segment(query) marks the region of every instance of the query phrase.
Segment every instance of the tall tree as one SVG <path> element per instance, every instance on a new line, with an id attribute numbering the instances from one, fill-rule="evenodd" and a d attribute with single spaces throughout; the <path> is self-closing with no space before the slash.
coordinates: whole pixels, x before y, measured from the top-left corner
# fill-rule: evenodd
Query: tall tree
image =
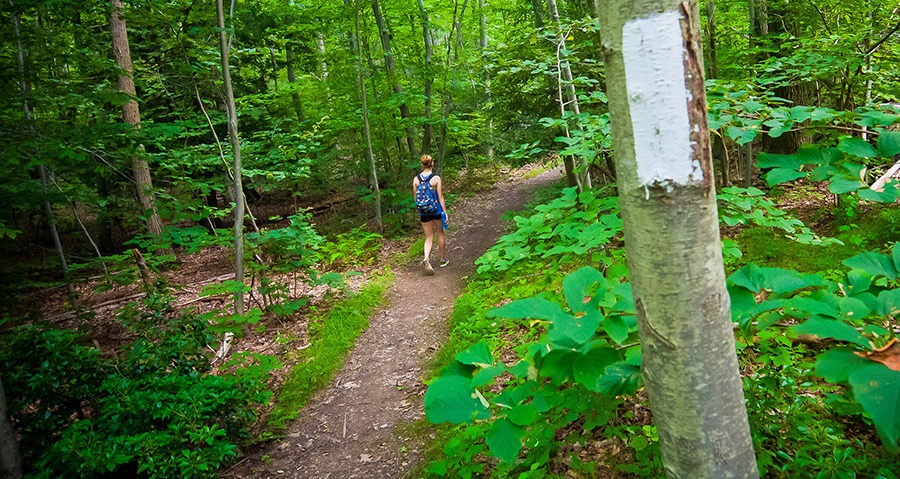
<path id="1" fill-rule="evenodd" d="M 738 367 L 720 241 L 713 170 L 710 157 L 697 2 L 676 0 L 596 0 L 600 17 L 617 172 L 627 258 L 631 277 L 642 348 L 643 374 L 659 436 L 665 470 L 668 478 L 758 478 L 758 473 L 751 440 Z"/>
<path id="2" fill-rule="evenodd" d="M 480 36 L 481 58 L 484 59 L 487 52 L 489 35 L 488 37 L 486 4 L 486 0 L 479 0 L 480 26 Z M 486 157 L 489 162 L 493 162 L 494 156 L 494 146 L 493 119 L 488 113 L 487 118 L 487 128 L 485 146 Z M 484 109 L 488 108 L 491 104 L 491 73 L 489 69 L 485 67 L 483 72 L 484 80 Z"/>
<path id="3" fill-rule="evenodd" d="M 373 153 L 368 114 L 367 100 L 364 71 L 362 67 L 362 55 L 360 37 L 359 0 L 355 0 L 354 4 L 355 22 L 355 34 L 357 49 L 356 66 L 357 64 L 363 123 L 363 132 L 366 142 L 366 154 L 370 169 L 370 179 L 375 196 L 375 205 L 376 225 L 380 233 L 383 232 L 381 197 L 380 188 L 378 182 L 377 169 Z"/>
<path id="4" fill-rule="evenodd" d="M 111 7 L 110 22 L 111 35 L 114 55 L 119 68 L 118 83 L 119 90 L 131 98 L 122 105 L 124 121 L 137 129 L 141 127 L 140 111 L 136 98 L 136 92 L 133 77 L 133 66 L 125 21 L 123 17 L 124 6 L 121 0 L 110 0 Z M 131 162 L 138 199 L 143 211 L 147 216 L 148 229 L 153 236 L 159 236 L 162 231 L 162 223 L 156 208 L 151 175 L 148 163 L 142 152 L 141 146 L 131 157 Z"/>
<path id="5" fill-rule="evenodd" d="M 385 66 L 395 94 L 402 95 L 403 91 L 401 82 L 396 70 L 396 63 L 391 43 L 391 36 L 389 32 L 383 15 L 380 8 L 378 0 L 372 0 L 372 7 L 377 25 L 385 59 Z M 415 134 L 410 121 L 410 111 L 406 101 L 401 101 L 399 107 L 402 119 L 406 124 L 406 138 L 408 150 L 411 157 L 417 156 L 417 150 L 415 144 Z"/>
<path id="6" fill-rule="evenodd" d="M 233 153 L 234 199 L 235 203 L 234 220 L 235 255 L 235 280 L 240 287 L 235 293 L 234 300 L 235 315 L 244 315 L 243 287 L 244 283 L 243 242 L 244 198 L 242 183 L 241 149 L 236 109 L 229 62 L 229 40 L 224 19 L 223 0 L 217 0 L 216 4 L 222 74 L 225 88 L 229 138 Z"/>
<path id="7" fill-rule="evenodd" d="M 2 381 L 0 378 L 0 477 L 7 479 L 19 479 L 23 475 L 21 453 L 17 442 L 16 435 L 11 423 Z"/>

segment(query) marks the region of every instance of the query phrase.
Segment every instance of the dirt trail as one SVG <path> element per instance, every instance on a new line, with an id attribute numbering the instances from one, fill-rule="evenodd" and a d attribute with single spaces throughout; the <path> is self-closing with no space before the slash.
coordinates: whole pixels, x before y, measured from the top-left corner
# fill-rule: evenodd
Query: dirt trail
<path id="1" fill-rule="evenodd" d="M 526 180 L 520 179 L 502 182 L 489 191 L 455 206 L 448 238 L 450 266 L 437 268 L 437 248 L 433 254 L 436 276 L 425 276 L 419 263 L 397 270 L 395 282 L 387 293 L 390 304 L 372 318 L 370 328 L 360 336 L 343 369 L 327 387 L 316 394 L 288 430 L 285 438 L 269 444 L 224 474 L 225 478 L 296 478 L 301 479 L 404 478 L 420 459 L 420 444 L 398 431 L 396 426 L 423 418 L 422 398 L 425 388 L 420 379 L 423 364 L 437 351 L 446 336 L 446 322 L 469 274 L 474 270 L 474 261 L 496 241 L 505 228 L 501 217 L 505 211 L 521 207 L 535 188 L 561 177 L 561 171 L 556 169 Z"/>

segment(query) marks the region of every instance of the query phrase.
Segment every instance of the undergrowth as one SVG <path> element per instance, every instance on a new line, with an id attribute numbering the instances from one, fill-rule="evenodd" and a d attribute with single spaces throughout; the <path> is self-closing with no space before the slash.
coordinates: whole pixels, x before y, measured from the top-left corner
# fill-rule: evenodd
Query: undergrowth
<path id="1" fill-rule="evenodd" d="M 512 215 L 517 228 L 477 261 L 480 269 L 456 303 L 449 325 L 449 338 L 427 369 L 431 382 L 425 408 L 436 425 L 409 429 L 429 432 L 433 440 L 425 447 L 426 464 L 418 474 L 428 477 L 556 478 L 571 477 L 663 477 L 658 441 L 649 418 L 645 393 L 615 390 L 612 398 L 602 375 L 623 375 L 623 369 L 602 373 L 599 383 L 581 383 L 595 372 L 542 351 L 556 352 L 552 341 L 567 340 L 550 303 L 561 304 L 562 277 L 583 265 L 597 265 L 605 278 L 624 277 L 623 251 L 609 248 L 609 241 L 618 241 L 615 221 L 596 221 L 599 216 L 616 210 L 614 201 L 580 196 L 568 191 L 527 212 Z M 729 279 L 730 289 L 766 280 L 810 283 L 794 292 L 790 312 L 800 318 L 741 320 L 742 328 L 759 328 L 738 339 L 748 409 L 759 466 L 765 477 L 871 478 L 896 479 L 895 458 L 880 444 L 868 412 L 864 414 L 847 383 L 816 362 L 825 345 L 808 347 L 795 339 L 805 330 L 826 338 L 837 337 L 817 321 L 808 321 L 791 334 L 771 321 L 794 324 L 827 310 L 840 296 L 839 282 L 851 285 L 869 303 L 867 337 L 880 346 L 893 335 L 877 325 L 891 296 L 874 298 L 889 283 L 883 278 L 867 283 L 860 278 L 883 273 L 846 272 L 849 267 L 887 262 L 859 252 L 863 249 L 881 251 L 896 238 L 900 215 L 889 209 L 872 209 L 850 226 L 823 238 L 752 191 L 731 190 L 722 209 L 732 225 L 742 223 L 744 229 L 732 244 L 730 272 L 745 267 Z M 606 329 L 615 342 L 629 340 L 632 329 L 603 322 L 597 334 Z M 605 243 L 588 245 L 583 228 L 603 223 Z M 745 293 L 736 307 L 772 313 L 755 303 L 766 297 Z M 874 409 L 881 432 L 892 438 L 893 430 L 879 409 Z M 819 272 L 819 277 L 749 265 L 756 262 L 807 273 Z M 564 296 L 576 316 L 580 297 L 568 291 Z M 526 376 L 519 358 L 533 359 Z M 583 268 L 575 275 L 597 277 Z M 584 301 L 597 301 L 584 289 Z M 854 344 L 865 352 L 861 335 Z M 871 392 L 858 390 L 862 402 Z M 816 313 L 803 314 L 804 308 L 818 308 Z M 573 240 L 560 243 L 560 233 Z M 633 367 L 625 356 L 622 368 Z M 888 280 L 900 273 L 889 269 Z M 871 294 L 860 289 L 871 283 Z M 851 324 L 862 328 L 861 317 Z M 544 335 L 550 317 L 549 336 Z"/>

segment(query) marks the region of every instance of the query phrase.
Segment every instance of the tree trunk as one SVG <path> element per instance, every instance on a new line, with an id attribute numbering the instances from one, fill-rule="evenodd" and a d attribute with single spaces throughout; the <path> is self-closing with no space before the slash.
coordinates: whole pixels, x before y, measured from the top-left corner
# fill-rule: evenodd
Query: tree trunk
<path id="1" fill-rule="evenodd" d="M 440 134 L 438 157 L 435 163 L 434 170 L 436 174 L 441 175 L 446 156 L 447 136 L 447 124 L 453 109 L 453 94 L 451 86 L 454 81 L 448 81 L 448 76 L 451 64 L 451 52 L 453 52 L 453 80 L 456 78 L 456 69 L 458 65 L 459 46 L 462 45 L 461 30 L 461 23 L 459 19 L 463 17 L 467 6 L 468 0 L 463 0 L 462 8 L 458 8 L 458 0 L 454 0 L 454 9 L 451 26 L 451 31 L 448 35 L 447 42 L 446 62 L 444 74 L 444 89 L 442 97 L 442 118 Z M 456 42 L 453 41 L 453 34 L 455 30 L 456 36 Z M 457 48 L 453 49 L 455 43 Z"/>
<path id="2" fill-rule="evenodd" d="M 717 47 L 715 12 L 715 4 L 714 0 L 706 0 L 707 20 L 707 34 L 709 47 L 708 50 L 708 59 L 707 63 L 708 71 L 708 78 L 718 78 Z"/>
<path id="3" fill-rule="evenodd" d="M 77 304 L 77 295 L 70 280 L 67 262 L 59 235 L 56 222 L 51 203 L 47 198 L 49 173 L 47 167 L 42 164 L 37 167 L 41 184 L 41 191 L 44 196 L 44 215 L 52 239 L 66 287 L 68 295 L 73 304 Z M 17 46 L 17 63 L 19 78 L 19 87 L 23 97 L 22 106 L 26 127 L 32 131 L 34 127 L 31 107 L 28 101 L 28 95 L 31 89 L 29 83 L 26 79 L 25 64 L 25 50 L 21 40 L 20 25 L 20 18 L 17 11 L 13 16 L 14 33 Z M 12 0 L 9 5 L 14 7 Z"/>
<path id="4" fill-rule="evenodd" d="M 23 473 L 22 464 L 22 459 L 15 432 L 11 423 L 4 389 L 2 379 L 0 379 L 0 477 L 7 479 L 17 479 L 21 478 Z"/>
<path id="5" fill-rule="evenodd" d="M 217 17 L 222 71 L 225 89 L 229 137 L 233 152 L 234 199 L 235 203 L 234 222 L 235 252 L 235 280 L 243 289 L 244 281 L 243 242 L 244 197 L 242 184 L 240 140 L 238 133 L 238 121 L 236 111 L 235 101 L 230 72 L 228 49 L 229 45 L 227 33 L 225 29 L 223 0 L 216 0 Z M 242 288 L 234 295 L 234 309 L 236 315 L 244 315 L 244 300 Z"/>
<path id="6" fill-rule="evenodd" d="M 627 0 L 597 0 L 604 52 L 627 261 L 630 270 L 642 349 L 643 373 L 659 438 L 664 466 L 668 478 L 758 478 L 736 356 L 722 256 L 707 124 L 697 0 L 648 0 L 640 3 Z"/>
<path id="7" fill-rule="evenodd" d="M 326 55 L 325 40 L 324 35 L 320 30 L 317 34 L 317 44 L 318 52 L 320 59 L 320 71 L 321 77 L 323 82 L 327 81 L 328 75 L 329 74 L 326 59 Z"/>
<path id="8" fill-rule="evenodd" d="M 364 72 L 362 66 L 362 52 L 358 46 L 357 53 L 357 64 L 363 121 L 364 136 L 366 141 L 367 148 L 366 153 L 370 168 L 370 178 L 375 196 L 375 211 L 376 225 L 379 232 L 383 232 L 383 227 L 381 205 L 381 195 L 380 188 L 378 184 L 377 170 L 372 148 L 371 138 L 367 110 L 367 101 Z M 360 27 L 359 14 L 359 0 L 355 0 L 355 32 L 357 45 L 360 45 L 359 36 Z"/>
<path id="9" fill-rule="evenodd" d="M 136 129 L 140 128 L 140 113 L 136 97 L 135 85 L 132 77 L 133 69 L 125 21 L 122 16 L 124 8 L 122 0 L 110 0 L 112 8 L 110 19 L 110 26 L 113 50 L 120 72 L 118 76 L 118 90 L 133 98 L 122 105 L 124 121 Z M 155 206 L 152 181 L 148 163 L 141 153 L 144 149 L 140 146 L 139 153 L 132 155 L 131 162 L 139 202 L 147 219 L 148 229 L 152 236 L 158 237 L 162 231 L 162 223 Z M 167 248 L 158 251 L 164 254 L 172 254 L 171 249 Z"/>
<path id="10" fill-rule="evenodd" d="M 400 79 L 396 72 L 396 64 L 390 41 L 391 36 L 387 29 L 386 24 L 379 5 L 378 0 L 372 0 L 372 7 L 378 28 L 385 58 L 385 65 L 389 79 L 392 83 L 394 93 L 399 96 L 403 91 Z M 401 117 L 406 124 L 406 138 L 408 150 L 411 157 L 415 157 L 418 155 L 415 143 L 415 134 L 410 122 L 410 112 L 408 106 L 404 100 L 399 106 Z"/>
<path id="11" fill-rule="evenodd" d="M 567 58 L 565 42 L 566 34 L 562 29 L 559 15 L 556 0 L 548 0 L 549 11 L 557 34 L 557 56 L 559 77 L 558 84 L 561 91 L 559 99 L 563 118 L 567 109 L 575 115 L 581 115 L 570 65 Z M 591 188 L 591 181 L 588 167 L 573 156 L 570 162 L 564 162 L 567 169 L 570 165 L 574 169 L 573 174 L 566 173 L 568 179 L 575 178 L 576 184 L 571 186 L 577 186 L 580 191 Z M 576 118 L 573 126 L 577 129 L 581 129 Z M 568 120 L 566 125 L 566 136 L 569 137 Z"/>
<path id="12" fill-rule="evenodd" d="M 430 16 L 424 4 L 424 0 L 418 0 L 418 4 L 421 17 L 423 31 L 425 50 L 425 72 L 424 95 L 424 110 L 423 115 L 425 119 L 423 127 L 422 152 L 427 154 L 431 147 L 431 139 L 432 133 L 431 122 L 432 110 L 433 60 L 433 42 L 430 24 Z"/>
<path id="13" fill-rule="evenodd" d="M 292 42 L 286 42 L 285 50 L 287 70 L 287 79 L 290 84 L 296 83 L 293 49 Z M 305 121 L 305 115 L 301 97 L 299 92 L 295 88 L 291 88 L 291 97 L 292 103 L 297 119 L 301 122 Z"/>
<path id="14" fill-rule="evenodd" d="M 479 8 L 481 24 L 481 40 L 480 44 L 481 48 L 481 56 L 483 59 L 487 51 L 488 42 L 487 27 L 487 17 L 485 9 L 486 4 L 485 0 L 479 0 Z M 494 142 L 493 123 L 493 116 L 487 113 L 487 129 L 485 142 L 486 146 L 485 150 L 486 158 L 489 163 L 493 163 L 494 155 L 493 140 Z M 491 91 L 491 80 L 490 71 L 485 67 L 483 72 L 484 78 L 484 84 L 485 106 L 489 106 L 492 102 Z"/>
<path id="15" fill-rule="evenodd" d="M 538 30 L 544 28 L 545 24 L 543 16 L 543 8 L 541 0 L 531 0 L 533 15 L 535 26 Z"/>

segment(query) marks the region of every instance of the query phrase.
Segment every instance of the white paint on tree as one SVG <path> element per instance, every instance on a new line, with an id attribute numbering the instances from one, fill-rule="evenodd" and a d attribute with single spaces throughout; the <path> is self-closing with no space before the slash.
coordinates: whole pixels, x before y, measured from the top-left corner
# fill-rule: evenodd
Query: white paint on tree
<path id="1" fill-rule="evenodd" d="M 683 185 L 703 179 L 703 174 L 698 161 L 692 160 L 691 129 L 688 113 L 688 104 L 691 94 L 685 85 L 684 54 L 679 12 L 673 11 L 627 21 L 624 26 L 622 47 L 625 69 L 625 80 L 634 137 L 638 179 L 641 186 L 658 185 L 662 186 Z"/>

